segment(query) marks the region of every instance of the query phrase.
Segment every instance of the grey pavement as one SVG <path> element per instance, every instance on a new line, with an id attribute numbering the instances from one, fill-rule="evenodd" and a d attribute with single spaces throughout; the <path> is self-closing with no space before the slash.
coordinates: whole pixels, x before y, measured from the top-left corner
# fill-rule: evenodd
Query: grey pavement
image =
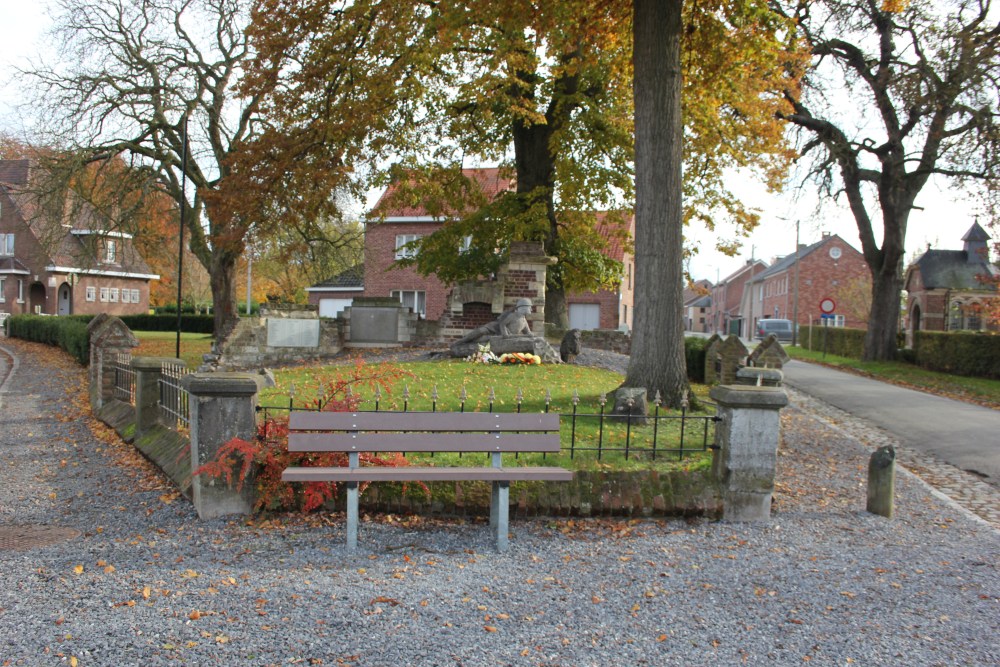
<path id="1" fill-rule="evenodd" d="M 995 487 L 1000 487 L 1000 411 L 990 409 L 889 384 L 815 364 L 792 360 L 784 369 L 786 383 L 796 389 L 888 431 L 908 447 L 931 455 L 956 467 L 976 474 Z"/>

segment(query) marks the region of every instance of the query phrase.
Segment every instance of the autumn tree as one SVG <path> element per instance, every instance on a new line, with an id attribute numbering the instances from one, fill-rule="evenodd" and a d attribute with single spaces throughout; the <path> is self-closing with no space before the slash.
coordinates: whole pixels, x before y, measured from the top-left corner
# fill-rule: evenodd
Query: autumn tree
<path id="1" fill-rule="evenodd" d="M 807 87 L 786 91 L 793 110 L 781 116 L 801 132 L 803 154 L 814 158 L 809 172 L 828 197 L 844 196 L 858 227 L 864 257 L 872 276 L 871 308 L 864 348 L 865 360 L 892 359 L 895 355 L 907 220 L 928 180 L 936 176 L 963 187 L 996 192 L 1000 138 L 996 123 L 1000 96 L 1000 26 L 989 0 L 824 0 L 815 2 L 775 2 L 798 25 L 798 36 L 811 48 L 812 63 Z"/>

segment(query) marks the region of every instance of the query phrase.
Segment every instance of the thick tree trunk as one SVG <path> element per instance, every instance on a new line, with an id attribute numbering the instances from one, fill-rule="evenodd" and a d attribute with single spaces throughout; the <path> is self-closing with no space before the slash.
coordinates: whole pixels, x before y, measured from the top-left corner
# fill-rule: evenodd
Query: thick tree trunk
<path id="1" fill-rule="evenodd" d="M 218 353 L 220 344 L 235 326 L 239 318 L 237 307 L 235 278 L 238 254 L 223 251 L 216 249 L 212 253 L 211 267 L 209 271 L 213 305 L 215 342 L 212 347 Z"/>
<path id="2" fill-rule="evenodd" d="M 688 386 L 684 352 L 682 310 L 683 276 L 682 251 L 682 140 L 680 48 L 682 0 L 634 0 L 634 37 L 635 157 L 636 175 L 635 302 L 631 357 L 624 386 L 646 388 L 651 400 L 658 390 L 666 406 L 678 407 Z"/>
<path id="3" fill-rule="evenodd" d="M 872 273 L 872 300 L 867 333 L 865 337 L 863 359 L 869 361 L 885 361 L 895 359 L 898 347 L 897 338 L 900 309 L 900 297 L 902 286 L 902 280 L 896 263 L 894 268 L 888 268 Z"/>

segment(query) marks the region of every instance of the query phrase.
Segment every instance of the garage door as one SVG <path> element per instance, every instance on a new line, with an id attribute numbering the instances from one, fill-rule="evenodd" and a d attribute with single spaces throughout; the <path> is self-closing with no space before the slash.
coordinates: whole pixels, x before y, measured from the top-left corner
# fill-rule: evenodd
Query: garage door
<path id="1" fill-rule="evenodd" d="M 569 304 L 569 320 L 571 328 L 583 330 L 591 330 L 600 328 L 600 306 L 597 304 Z"/>
<path id="2" fill-rule="evenodd" d="M 325 298 L 319 300 L 319 313 L 320 317 L 335 318 L 342 309 L 352 306 L 353 298 L 344 299 Z"/>

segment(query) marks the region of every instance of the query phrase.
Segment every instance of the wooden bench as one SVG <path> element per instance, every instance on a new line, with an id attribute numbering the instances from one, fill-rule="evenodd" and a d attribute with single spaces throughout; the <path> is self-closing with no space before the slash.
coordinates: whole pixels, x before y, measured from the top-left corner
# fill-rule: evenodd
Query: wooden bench
<path id="1" fill-rule="evenodd" d="M 559 416 L 555 414 L 395 412 L 293 412 L 290 417 L 289 452 L 343 452 L 349 454 L 347 467 L 289 467 L 281 474 L 284 482 L 345 482 L 347 493 L 347 546 L 350 551 L 357 547 L 358 515 L 358 485 L 362 482 L 418 482 L 482 480 L 492 482 L 490 525 L 496 532 L 496 546 L 499 551 L 506 551 L 508 543 L 509 484 L 513 480 L 570 481 L 573 472 L 559 467 L 524 466 L 503 467 L 502 454 L 546 452 L 559 453 Z M 447 466 L 433 467 L 415 466 L 387 467 L 358 465 L 362 452 L 385 452 L 490 453 L 491 465 L 465 467 Z"/>

